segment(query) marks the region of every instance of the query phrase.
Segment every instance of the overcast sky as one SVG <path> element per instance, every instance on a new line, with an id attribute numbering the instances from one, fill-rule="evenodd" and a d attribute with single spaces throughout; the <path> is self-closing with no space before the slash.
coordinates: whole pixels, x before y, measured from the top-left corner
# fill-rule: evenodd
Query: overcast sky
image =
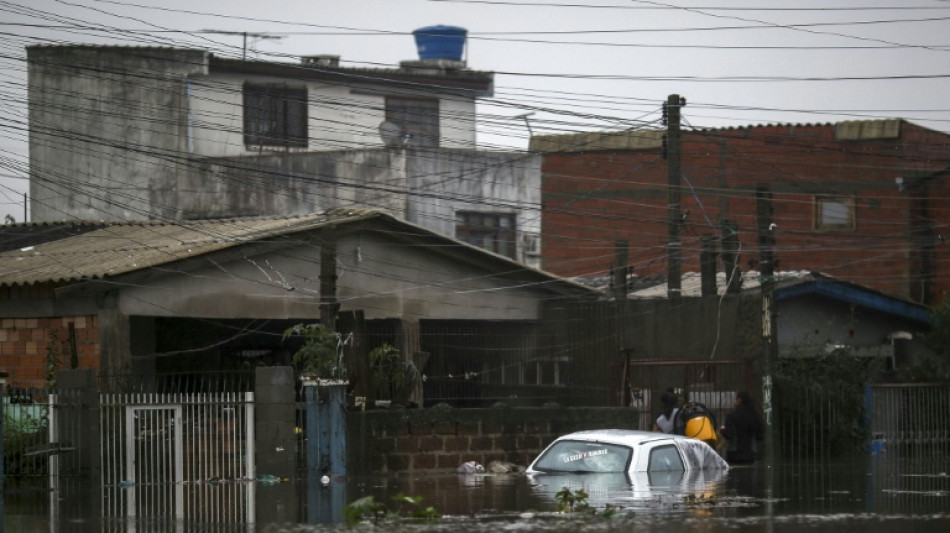
<path id="1" fill-rule="evenodd" d="M 0 215 L 23 221 L 23 194 L 28 192 L 25 100 L 25 46 L 40 43 L 98 43 L 102 44 L 198 46 L 220 55 L 275 61 L 296 61 L 300 55 L 338 54 L 344 67 L 394 67 L 402 60 L 417 58 L 411 31 L 438 23 L 464 27 L 470 32 L 465 57 L 470 68 L 496 72 L 496 96 L 480 108 L 479 141 L 484 148 L 526 149 L 529 127 L 534 134 L 659 126 L 661 104 L 672 93 L 687 97 L 683 126 L 699 128 L 769 123 L 798 123 L 898 117 L 938 130 L 950 132 L 950 2 L 934 0 L 835 0 L 780 2 L 773 0 L 506 0 L 204 0 L 0 0 L 0 29 L 5 35 L 0 55 Z"/>

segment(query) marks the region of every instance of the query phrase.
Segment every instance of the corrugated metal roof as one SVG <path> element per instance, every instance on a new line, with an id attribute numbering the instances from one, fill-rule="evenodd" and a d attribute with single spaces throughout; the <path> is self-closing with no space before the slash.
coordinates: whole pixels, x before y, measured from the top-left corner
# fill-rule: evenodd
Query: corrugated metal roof
<path id="1" fill-rule="evenodd" d="M 0 253 L 0 287 L 7 286 L 66 283 L 106 278 L 259 241 L 322 228 L 373 219 L 385 224 L 401 228 L 399 236 L 446 241 L 453 245 L 433 248 L 486 268 L 487 257 L 498 262 L 503 277 L 521 280 L 553 292 L 595 299 L 600 293 L 589 286 L 521 264 L 509 258 L 448 237 L 376 210 L 342 208 L 305 216 L 169 222 L 119 222 L 79 235 L 48 242 L 37 240 L 38 244 Z"/>
<path id="2" fill-rule="evenodd" d="M 296 217 L 167 222 L 134 222 L 118 223 L 78 236 L 48 242 L 0 253 L 0 285 L 25 285 L 74 281 L 112 276 L 191 257 L 271 237 L 319 228 L 331 224 L 385 216 L 375 211 L 349 209 Z"/>
<path id="3" fill-rule="evenodd" d="M 925 306 L 900 298 L 888 295 L 877 290 L 813 271 L 783 271 L 774 274 L 776 300 L 780 301 L 804 295 L 821 295 L 917 321 L 923 324 L 930 324 L 929 313 Z M 700 273 L 688 272 L 681 275 L 681 296 L 686 297 L 698 297 L 702 295 Z M 668 297 L 666 282 L 630 291 L 628 297 L 632 299 L 664 299 Z M 761 277 L 758 271 L 742 272 L 742 280 L 741 291 L 746 292 L 755 292 L 761 290 Z M 724 273 L 717 273 L 717 295 L 724 295 L 726 288 L 726 277 Z"/>

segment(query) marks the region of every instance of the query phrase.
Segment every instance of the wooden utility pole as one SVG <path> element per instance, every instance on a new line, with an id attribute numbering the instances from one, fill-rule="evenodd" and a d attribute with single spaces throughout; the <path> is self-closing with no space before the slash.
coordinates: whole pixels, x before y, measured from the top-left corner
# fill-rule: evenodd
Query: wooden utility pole
<path id="1" fill-rule="evenodd" d="M 668 274 L 667 278 L 668 296 L 672 300 L 681 296 L 681 275 L 682 245 L 679 233 L 679 227 L 682 222 L 680 193 L 681 181 L 681 137 L 680 133 L 681 107 L 685 106 L 685 99 L 675 94 L 670 94 L 664 106 L 664 115 L 667 123 L 666 146 L 666 154 L 668 170 Z"/>

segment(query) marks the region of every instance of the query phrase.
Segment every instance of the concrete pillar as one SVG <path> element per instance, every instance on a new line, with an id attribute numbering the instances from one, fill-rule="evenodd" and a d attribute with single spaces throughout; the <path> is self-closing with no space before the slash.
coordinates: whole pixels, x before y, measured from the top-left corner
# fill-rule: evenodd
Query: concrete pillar
<path id="1" fill-rule="evenodd" d="M 295 472 L 295 386 L 293 368 L 289 366 L 257 368 L 255 372 L 255 426 L 256 438 L 255 455 L 258 480 L 274 475 L 281 480 L 275 483 L 263 483 L 259 481 L 255 495 L 256 519 L 258 523 L 296 523 L 298 519 L 296 484 L 293 480 Z"/>
<path id="2" fill-rule="evenodd" d="M 105 385 L 105 390 L 111 390 L 117 376 L 129 375 L 131 346 L 130 337 L 130 322 L 128 316 L 119 311 L 117 293 L 111 292 L 101 298 L 98 314 L 99 324 L 100 352 L 100 364 L 99 373 Z"/>
<path id="3" fill-rule="evenodd" d="M 57 432 L 61 445 L 69 445 L 75 450 L 61 455 L 59 459 L 59 474 L 70 476 L 81 476 L 93 483 L 99 483 L 101 478 L 100 429 L 100 402 L 96 369 L 77 369 L 58 372 L 56 376 L 58 401 Z"/>
<path id="4" fill-rule="evenodd" d="M 260 476 L 275 476 L 281 478 L 292 478 L 295 473 L 295 386 L 293 368 L 289 366 L 279 367 L 260 367 L 256 369 L 255 386 L 256 473 Z"/>
<path id="5" fill-rule="evenodd" d="M 427 360 L 428 356 L 421 352 L 421 344 L 420 325 L 418 320 L 404 320 L 400 320 L 396 336 L 396 346 L 400 351 L 402 357 L 413 360 L 417 365 L 419 372 L 423 372 L 423 368 L 419 366 L 420 361 L 424 366 L 422 359 Z M 422 381 L 420 379 L 415 390 L 410 395 L 409 400 L 420 406 L 424 404 Z"/>

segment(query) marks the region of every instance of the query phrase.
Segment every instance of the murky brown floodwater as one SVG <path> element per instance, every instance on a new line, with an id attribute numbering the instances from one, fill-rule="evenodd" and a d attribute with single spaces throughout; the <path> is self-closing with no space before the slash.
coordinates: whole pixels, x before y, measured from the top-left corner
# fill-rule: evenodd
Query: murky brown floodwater
<path id="1" fill-rule="evenodd" d="M 692 531 L 710 533 L 730 531 L 813 531 L 873 533 L 903 531 L 950 531 L 950 458 L 913 460 L 875 457 L 855 461 L 788 464 L 770 470 L 760 466 L 735 468 L 723 474 L 649 476 L 601 475 L 566 476 L 478 475 L 400 476 L 333 480 L 329 486 L 308 487 L 307 483 L 200 483 L 174 487 L 115 487 L 103 492 L 67 482 L 56 492 L 14 486 L 9 479 L 4 499 L 4 532 L 274 532 L 345 531 L 349 527 L 341 523 L 343 505 L 369 495 L 393 508 L 392 496 L 400 494 L 423 497 L 422 507 L 431 506 L 444 517 L 435 524 L 388 523 L 372 528 L 377 531 L 450 531 L 454 533 L 490 531 Z M 557 494 L 564 486 L 574 493 L 583 488 L 597 515 L 556 514 Z M 192 518 L 175 520 L 175 509 Z M 603 516 L 608 506 L 616 511 L 610 519 Z"/>

